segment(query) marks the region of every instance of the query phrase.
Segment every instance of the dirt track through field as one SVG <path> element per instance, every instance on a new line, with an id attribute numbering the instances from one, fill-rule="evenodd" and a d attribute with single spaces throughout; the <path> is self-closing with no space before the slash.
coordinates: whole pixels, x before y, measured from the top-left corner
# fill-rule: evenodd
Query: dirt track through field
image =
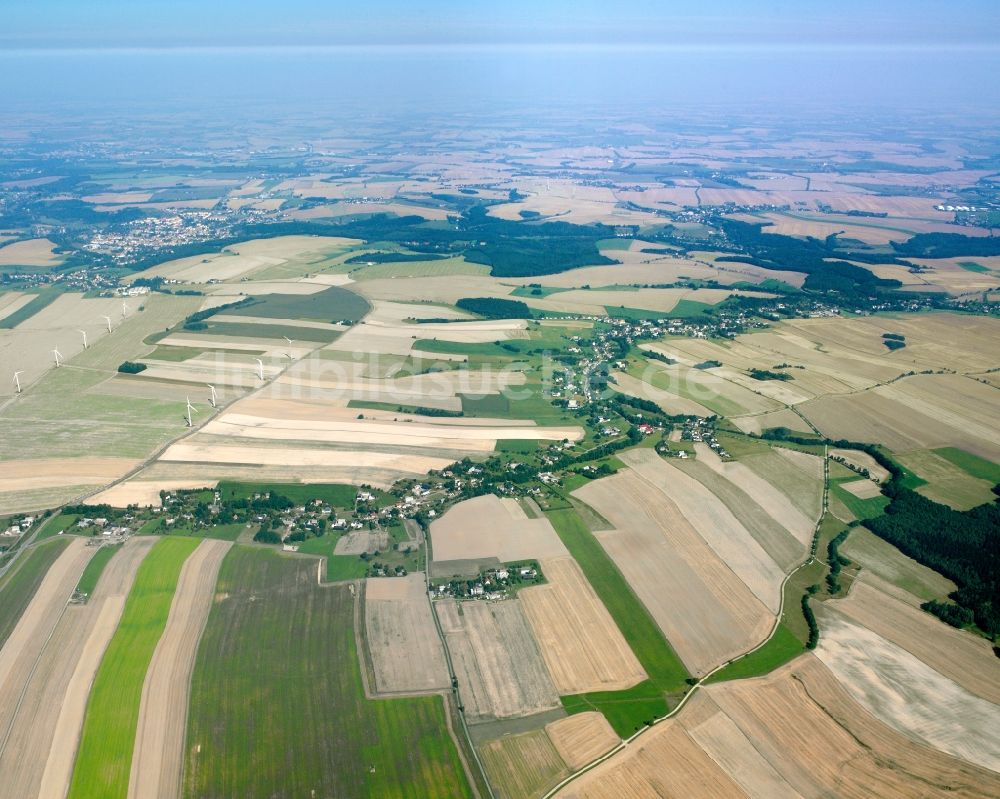
<path id="1" fill-rule="evenodd" d="M 232 543 L 205 539 L 183 565 L 166 626 L 154 652 L 143 687 L 128 793 L 129 799 L 166 799 L 180 794 L 190 681 L 196 650 L 212 604 L 219 568 Z"/>
<path id="2" fill-rule="evenodd" d="M 48 731 L 44 741 L 27 755 L 30 767 L 22 776 L 25 785 L 39 785 L 38 796 L 42 799 L 63 799 L 68 789 L 91 686 L 105 651 L 116 630 L 138 567 L 157 539 L 153 538 L 132 538 L 107 564 L 93 594 L 86 605 L 67 609 L 64 619 L 67 630 L 53 637 L 51 659 L 59 664 L 61 680 L 37 687 L 43 696 L 38 701 L 43 712 L 26 722 L 31 729 L 36 724 Z M 71 630 L 78 627 L 86 631 L 77 638 L 71 636 Z M 35 794 L 31 789 L 17 795 L 30 796 Z"/>

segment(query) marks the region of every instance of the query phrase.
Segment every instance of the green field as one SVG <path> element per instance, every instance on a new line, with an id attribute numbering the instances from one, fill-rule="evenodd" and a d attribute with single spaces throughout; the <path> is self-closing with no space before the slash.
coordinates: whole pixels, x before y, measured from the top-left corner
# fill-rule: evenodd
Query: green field
<path id="1" fill-rule="evenodd" d="M 346 586 L 317 586 L 314 561 L 285 557 L 272 550 L 237 546 L 226 556 L 220 572 L 218 594 L 199 648 L 192 683 L 184 793 L 185 797 L 372 797 L 453 798 L 471 796 L 454 743 L 448 735 L 443 701 L 439 696 L 373 701 L 364 698 L 354 628 L 354 598 Z"/>
<path id="2" fill-rule="evenodd" d="M 881 494 L 875 497 L 864 499 L 857 497 L 842 487 L 842 482 L 849 482 L 860 479 L 856 474 L 851 477 L 836 481 L 831 481 L 831 496 L 841 501 L 856 518 L 861 520 L 873 518 L 882 514 L 890 499 Z"/>
<path id="3" fill-rule="evenodd" d="M 764 646 L 752 653 L 722 668 L 705 682 L 709 683 L 767 675 L 805 651 L 803 644 L 784 624 L 779 624 L 774 635 Z"/>
<path id="4" fill-rule="evenodd" d="M 950 462 L 975 478 L 988 481 L 994 484 L 1000 483 L 1000 465 L 989 460 L 957 448 L 949 447 L 932 450 L 935 454 Z"/>
<path id="5" fill-rule="evenodd" d="M 253 305 L 246 308 L 237 309 L 240 314 L 266 318 L 323 321 L 358 320 L 364 317 L 370 309 L 368 302 L 358 294 L 342 287 L 333 286 L 312 294 L 269 294 L 259 296 Z M 246 289 L 252 293 L 252 283 Z"/>
<path id="6" fill-rule="evenodd" d="M 414 278 L 462 275 L 489 275 L 489 267 L 470 263 L 460 256 L 434 260 L 377 263 L 371 266 L 361 265 L 360 269 L 356 267 L 350 272 L 356 280 L 362 280 L 393 278 Z"/>
<path id="7" fill-rule="evenodd" d="M 227 322 L 225 316 L 218 316 L 207 322 L 207 329 L 198 332 L 205 334 L 276 340 L 286 337 L 299 342 L 322 343 L 330 343 L 340 335 L 340 331 L 321 328 L 295 326 L 286 324 L 262 322 Z"/>
<path id="8" fill-rule="evenodd" d="M 59 538 L 34 547 L 28 552 L 22 552 L 17 562 L 4 576 L 0 583 L 0 648 L 16 626 L 22 614 L 29 604 L 50 567 L 69 544 L 71 539 Z"/>
<path id="9" fill-rule="evenodd" d="M 563 706 L 571 713 L 596 709 L 604 713 L 618 734 L 627 737 L 648 720 L 667 713 L 667 696 L 676 696 L 686 689 L 687 671 L 654 621 L 609 557 L 574 509 L 550 510 L 546 514 L 561 539 L 580 566 L 591 585 L 606 607 L 648 676 L 648 680 L 626 691 L 594 693 L 563 697 Z"/>
<path id="10" fill-rule="evenodd" d="M 216 489 L 224 501 L 239 499 L 249 499 L 255 494 L 274 493 L 285 497 L 294 503 L 303 504 L 318 499 L 340 508 L 350 508 L 354 505 L 358 489 L 353 485 L 330 483 L 332 484 L 266 483 L 251 483 L 228 481 L 220 481 Z"/>
<path id="11" fill-rule="evenodd" d="M 81 576 L 76 589 L 80 594 L 92 595 L 106 566 L 111 559 L 120 549 L 122 545 L 105 545 L 98 549 L 88 562 Z"/>
<path id="12" fill-rule="evenodd" d="M 82 799 L 126 797 L 143 684 L 151 658 L 166 624 L 180 572 L 184 562 L 199 544 L 195 538 L 164 538 L 158 542 L 140 564 L 119 625 L 104 655 L 92 687 L 68 795 L 69 799 Z"/>
<path id="13" fill-rule="evenodd" d="M 968 271 L 978 273 L 989 273 L 991 270 L 987 267 L 981 264 L 974 262 L 958 262 L 958 265 L 962 268 Z"/>

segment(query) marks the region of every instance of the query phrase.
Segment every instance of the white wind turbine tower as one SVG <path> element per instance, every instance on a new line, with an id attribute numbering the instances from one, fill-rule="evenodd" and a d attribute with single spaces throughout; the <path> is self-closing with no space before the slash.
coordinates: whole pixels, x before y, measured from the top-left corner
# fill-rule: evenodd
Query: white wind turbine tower
<path id="1" fill-rule="evenodd" d="M 89 347 L 87 339 L 87 334 L 85 330 L 79 328 L 78 332 L 82 334 L 84 349 L 88 349 Z"/>
<path id="2" fill-rule="evenodd" d="M 254 359 L 258 365 L 258 376 L 261 381 L 264 381 L 263 364 L 262 360 L 258 358 L 254 358 Z"/>
<path id="3" fill-rule="evenodd" d="M 52 350 L 53 356 L 54 354 L 55 365 L 57 368 L 61 366 L 61 360 L 62 356 L 56 347 Z"/>
<path id="4" fill-rule="evenodd" d="M 211 391 L 211 398 L 210 403 L 213 408 L 217 407 L 217 399 L 216 390 L 214 386 L 215 385 L 207 384 Z"/>
<path id="5" fill-rule="evenodd" d="M 288 344 L 290 350 L 293 343 L 293 340 L 286 336 L 283 336 Z M 293 360 L 291 353 L 290 352 L 284 353 L 289 360 Z"/>
<path id="6" fill-rule="evenodd" d="M 123 299 L 122 306 L 122 319 L 126 318 L 128 307 L 125 301 Z"/>
<path id="7" fill-rule="evenodd" d="M 103 316 L 103 317 L 106 321 L 109 334 L 112 333 L 112 321 L 110 316 Z"/>
<path id="8" fill-rule="evenodd" d="M 13 377 L 13 381 L 16 387 L 17 394 L 21 394 L 21 385 L 19 380 L 19 376 L 24 372 L 22 371 L 15 371 Z"/>
<path id="9" fill-rule="evenodd" d="M 187 406 L 186 410 L 187 416 L 187 427 L 193 427 L 192 412 L 198 413 L 197 409 L 193 406 L 188 396 L 187 401 Z"/>

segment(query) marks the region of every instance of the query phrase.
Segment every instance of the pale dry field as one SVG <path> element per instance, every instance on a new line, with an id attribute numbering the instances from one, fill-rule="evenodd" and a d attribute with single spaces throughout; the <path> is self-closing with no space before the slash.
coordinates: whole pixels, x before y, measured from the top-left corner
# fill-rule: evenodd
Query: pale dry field
<path id="1" fill-rule="evenodd" d="M 784 578 L 784 572 L 722 501 L 705 486 L 649 449 L 636 449 L 619 454 L 620 459 L 676 506 L 682 515 L 715 554 L 771 612 L 777 613 L 780 605 L 781 584 Z"/>
<path id="2" fill-rule="evenodd" d="M 0 492 L 12 492 L 41 487 L 99 485 L 109 482 L 122 476 L 138 466 L 139 461 L 125 458 L 103 457 L 81 457 L 66 459 L 27 459 L 0 463 Z"/>
<path id="3" fill-rule="evenodd" d="M 62 263 L 63 258 L 53 252 L 56 245 L 48 239 L 42 238 L 16 242 L 0 247 L 0 266 L 19 266 L 42 267 L 56 266 Z"/>
<path id="4" fill-rule="evenodd" d="M 574 770 L 579 769 L 610 750 L 619 743 L 620 739 L 602 714 L 595 711 L 588 711 L 557 720 L 546 725 L 545 730 L 562 759 Z"/>
<path id="5" fill-rule="evenodd" d="M 632 470 L 623 470 L 614 476 L 591 482 L 574 492 L 574 496 L 591 506 L 614 526 L 612 531 L 594 533 L 692 674 L 701 674 L 759 643 L 771 628 L 772 614 L 709 547 L 672 501 L 652 484 Z"/>
<path id="6" fill-rule="evenodd" d="M 843 458 L 848 463 L 860 468 L 867 469 L 871 477 L 882 482 L 889 478 L 889 472 L 883 467 L 869 454 L 858 450 L 842 449 L 832 449 L 829 450 L 830 456 Z"/>
<path id="7" fill-rule="evenodd" d="M 787 497 L 793 507 L 808 518 L 818 519 L 822 510 L 824 460 L 820 457 L 779 447 L 773 447 L 768 452 L 742 457 L 741 461 L 754 473 L 772 485 Z M 805 544 L 809 539 L 804 536 L 800 540 Z"/>
<path id="8" fill-rule="evenodd" d="M 143 686 L 132 759 L 128 795 L 129 799 L 155 799 L 179 795 L 185 753 L 184 748 L 190 683 L 197 647 L 212 605 L 219 568 L 232 543 L 224 541 L 203 540 L 183 564 L 166 625 L 154 651 Z"/>
<path id="9" fill-rule="evenodd" d="M 992 502 L 996 497 L 992 490 L 995 485 L 992 481 L 975 477 L 932 450 L 909 453 L 898 458 L 901 464 L 928 482 L 916 488 L 917 492 L 939 503 L 948 505 L 957 510 L 967 510 L 982 504 Z"/>
<path id="10" fill-rule="evenodd" d="M 0 294 L 0 321 L 9 316 L 34 299 L 35 295 L 16 292 L 8 292 Z"/>
<path id="11" fill-rule="evenodd" d="M 745 433 L 759 434 L 770 428 L 784 427 L 797 432 L 808 433 L 812 432 L 807 423 L 796 413 L 790 409 L 782 409 L 777 411 L 756 415 L 732 417 L 730 419 L 739 429 Z"/>
<path id="12" fill-rule="evenodd" d="M 324 255 L 341 250 L 358 242 L 354 240 L 329 237 L 297 236 L 287 236 L 270 239 L 253 240 L 225 247 L 220 253 L 194 256 L 163 263 L 141 273 L 136 277 L 147 277 L 160 276 L 195 283 L 203 283 L 210 280 L 221 281 L 231 281 L 268 268 L 289 266 L 292 262 L 304 264 L 320 261 Z"/>
<path id="13" fill-rule="evenodd" d="M 214 488 L 218 481 L 178 480 L 155 481 L 137 478 L 124 481 L 85 500 L 84 503 L 94 505 L 106 504 L 115 507 L 123 508 L 133 504 L 142 507 L 161 507 L 160 492 L 206 488 Z"/>
<path id="14" fill-rule="evenodd" d="M 806 553 L 806 545 L 775 519 L 779 514 L 769 512 L 747 492 L 746 485 L 739 480 L 739 476 L 728 478 L 714 471 L 699 457 L 698 459 L 674 460 L 673 465 L 692 478 L 696 480 L 725 505 L 781 570 L 788 570 L 803 560 Z M 791 505 L 782 496 L 784 509 Z"/>
<path id="15" fill-rule="evenodd" d="M 434 563 L 485 558 L 496 558 L 503 562 L 533 559 L 567 557 L 569 553 L 546 518 L 529 519 L 514 500 L 502 500 L 494 495 L 484 495 L 456 504 L 431 524 L 431 538 Z"/>
<path id="16" fill-rule="evenodd" d="M 840 487 L 851 494 L 861 499 L 870 499 L 879 496 L 881 492 L 880 486 L 876 483 L 868 479 L 860 478 L 859 479 L 841 483 Z"/>
<path id="17" fill-rule="evenodd" d="M 742 460 L 724 462 L 708 445 L 698 441 L 695 445 L 697 461 L 723 477 L 728 481 L 741 489 L 800 544 L 806 546 L 811 540 L 815 525 L 820 516 L 819 509 L 814 507 L 812 514 L 807 514 L 788 502 L 787 496 L 778 488 L 747 466 Z M 822 481 L 822 474 L 816 472 L 816 464 L 809 462 L 810 466 L 805 469 L 807 478 L 811 475 L 816 480 Z M 818 469 L 823 469 L 821 460 Z M 678 464 L 684 468 L 689 464 Z"/>
<path id="18" fill-rule="evenodd" d="M 858 527 L 853 530 L 841 549 L 845 556 L 859 564 L 867 572 L 859 578 L 864 582 L 870 581 L 884 591 L 907 603 L 915 606 L 929 599 L 943 599 L 956 589 L 955 584 L 943 576 L 903 554 L 895 547 L 879 538 L 863 527 Z"/>
<path id="19" fill-rule="evenodd" d="M 423 474 L 432 469 L 442 469 L 454 462 L 444 458 L 376 452 L 280 447 L 269 448 L 202 444 L 185 441 L 173 445 L 160 457 L 162 461 L 217 465 L 221 474 L 226 474 L 226 466 L 255 465 L 286 467 L 379 468 L 393 470 L 414 475 Z"/>
<path id="20" fill-rule="evenodd" d="M 82 539 L 74 538 L 46 572 L 30 602 L 0 650 L 0 730 L 7 730 L 18 708 L 19 698 L 34 666 L 44 651 L 48 639 L 58 624 L 69 600 L 89 559 L 96 550 L 88 547 Z"/>
<path id="21" fill-rule="evenodd" d="M 616 387 L 626 394 L 653 401 L 668 414 L 677 415 L 692 415 L 706 417 L 713 415 L 713 411 L 695 401 L 671 392 L 656 388 L 648 383 L 623 372 L 612 372 Z"/>
<path id="22" fill-rule="evenodd" d="M 882 721 L 905 735 L 954 756 L 1000 773 L 1000 707 L 972 694 L 904 649 L 828 607 L 817 609 L 822 634 L 815 655 L 826 665 L 855 700 Z"/>
<path id="23" fill-rule="evenodd" d="M 373 553 L 377 551 L 384 551 L 389 545 L 389 537 L 387 533 L 365 530 L 353 530 L 345 533 L 338 539 L 334 548 L 334 555 L 354 555 L 359 556 L 363 553 Z"/>
<path id="24" fill-rule="evenodd" d="M 491 783 L 501 799 L 536 799 L 544 795 L 547 789 L 569 774 L 569 769 L 553 744 L 542 729 L 533 731 L 506 735 L 498 739 L 487 741 L 479 747 L 479 753 Z"/>
<path id="25" fill-rule="evenodd" d="M 26 684 L 21 702 L 0 757 L 0 778 L 14 796 L 37 796 L 49 799 L 62 799 L 68 787 L 91 684 L 107 645 L 116 629 L 138 565 L 156 539 L 132 539 L 107 565 L 95 590 L 85 605 L 67 606 Z"/>
<path id="26" fill-rule="evenodd" d="M 643 799 L 654 797 L 689 799 L 743 796 L 759 799 L 836 796 L 845 799 L 897 799 L 958 797 L 984 799 L 1000 792 L 1000 776 L 913 741 L 875 719 L 852 700 L 828 670 L 813 655 L 806 655 L 764 678 L 717 684 L 699 692 L 677 718 L 663 724 L 558 793 L 558 797 L 582 799 Z"/>
<path id="27" fill-rule="evenodd" d="M 954 628 L 941 622 L 933 616 L 906 602 L 881 590 L 884 584 L 866 574 L 854 581 L 848 598 L 832 602 L 831 606 L 844 616 L 910 653 L 930 667 L 970 692 L 996 705 L 1000 705 L 1000 670 L 990 644 L 983 638 Z"/>
<path id="28" fill-rule="evenodd" d="M 554 709 L 560 707 L 558 693 L 552 682 L 518 600 L 506 600 L 501 602 L 473 601 L 459 602 L 448 599 L 434 602 L 452 659 L 462 703 L 470 721 L 523 716 Z"/>
<path id="29" fill-rule="evenodd" d="M 599 691 L 621 690 L 634 686 L 648 677 L 608 612 L 587 581 L 576 561 L 570 557 L 541 559 L 540 567 L 548 583 L 521 590 L 518 595 L 556 689 L 562 695 Z"/>
<path id="30" fill-rule="evenodd" d="M 376 691 L 380 693 L 437 691 L 448 688 L 450 683 L 441 643 L 436 631 L 423 573 L 415 572 L 401 578 L 368 578 L 365 582 L 365 622 L 366 640 L 373 664 Z"/>

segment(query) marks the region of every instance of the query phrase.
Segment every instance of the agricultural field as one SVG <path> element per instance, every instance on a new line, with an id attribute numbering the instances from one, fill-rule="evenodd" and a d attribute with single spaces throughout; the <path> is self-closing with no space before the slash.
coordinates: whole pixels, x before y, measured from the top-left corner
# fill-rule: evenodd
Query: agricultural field
<path id="1" fill-rule="evenodd" d="M 569 554 L 547 519 L 529 519 L 519 504 L 512 500 L 499 498 L 494 495 L 486 495 L 456 504 L 430 526 L 433 559 L 432 576 L 451 576 L 453 568 L 478 573 L 475 563 L 490 565 L 530 559 L 559 558 Z"/>
<path id="2" fill-rule="evenodd" d="M 546 667 L 519 600 L 513 599 L 497 602 L 444 600 L 435 600 L 434 607 L 442 628 L 458 682 L 458 688 L 466 717 L 472 722 L 529 715 L 560 707 L 558 694 Z"/>
<path id="3" fill-rule="evenodd" d="M 69 541 L 61 538 L 35 547 L 30 552 L 22 555 L 4 574 L 0 581 L 0 641 L 1 648 L 17 625 L 24 611 L 28 606 L 52 565 L 62 554 Z"/>
<path id="4" fill-rule="evenodd" d="M 167 624 L 182 567 L 199 543 L 195 539 L 174 538 L 158 541 L 139 567 L 116 631 L 107 648 L 91 689 L 70 785 L 68 797 L 110 796 L 126 796 L 128 792 L 134 745 L 140 716 L 142 695 L 148 668 Z"/>
<path id="5" fill-rule="evenodd" d="M 824 795 L 832 791 L 842 797 L 953 797 L 987 797 L 1000 790 L 1000 778 L 996 773 L 931 749 L 897 732 L 861 709 L 817 659 L 807 654 L 763 679 L 720 684 L 699 692 L 677 718 L 659 725 L 621 752 L 560 791 L 557 796 L 584 799 L 611 799 L 623 796 L 681 795 L 692 797 L 738 796 L 787 797 Z M 671 762 L 676 767 L 664 770 L 663 762 Z"/>
<path id="6" fill-rule="evenodd" d="M 107 563 L 85 604 L 62 604 L 61 616 L 39 655 L 35 669 L 25 678 L 19 704 L 0 748 L 0 778 L 15 796 L 66 796 L 91 685 L 107 646 L 114 634 L 137 569 L 154 542 L 150 539 L 134 539 L 115 552 Z M 81 583 L 99 555 L 95 554 L 80 579 Z"/>
<path id="7" fill-rule="evenodd" d="M 479 747 L 480 756 L 491 782 L 503 799 L 537 799 L 562 778 L 569 774 L 569 769 L 553 743 L 542 729 L 529 732 L 508 735 L 488 742 Z"/>
<path id="8" fill-rule="evenodd" d="M 149 665 L 143 686 L 129 780 L 129 796 L 177 796 L 180 792 L 190 685 L 196 650 L 214 598 L 219 567 L 230 546 L 229 542 L 205 540 L 187 558 L 178 577 L 175 594 L 166 623 Z"/>
<path id="9" fill-rule="evenodd" d="M 546 578 L 546 584 L 522 589 L 518 595 L 555 686 L 560 695 L 621 690 L 634 686 L 648 677 L 612 618 L 591 587 L 576 561 L 571 557 L 540 559 L 541 569 Z"/>
<path id="10" fill-rule="evenodd" d="M 235 546 L 222 563 L 213 606 L 199 647 L 192 680 L 183 793 L 191 797 L 225 795 L 256 797 L 316 795 L 464 797 L 472 796 L 456 746 L 449 734 L 443 698 L 437 696 L 379 700 L 365 699 L 354 628 L 356 598 L 348 586 L 318 586 L 315 559 L 291 558 L 265 549 Z"/>
<path id="11" fill-rule="evenodd" d="M 596 712 L 584 712 L 546 724 L 546 732 L 562 758 L 572 769 L 578 769 L 614 748 L 620 740 L 603 716 Z"/>
<path id="12" fill-rule="evenodd" d="M 702 674 L 757 644 L 766 636 L 773 623 L 772 612 L 710 547 L 691 523 L 658 484 L 662 475 L 658 456 L 647 450 L 636 450 L 633 461 L 639 469 L 627 469 L 611 477 L 589 483 L 573 493 L 613 524 L 613 530 L 594 533 L 648 610 L 680 658 L 694 675 Z"/>
<path id="13" fill-rule="evenodd" d="M 365 639 L 372 662 L 374 679 L 373 690 L 379 694 L 427 692 L 446 690 L 450 683 L 441 643 L 436 630 L 423 574 L 418 572 L 399 578 L 368 578 L 364 583 Z"/>

